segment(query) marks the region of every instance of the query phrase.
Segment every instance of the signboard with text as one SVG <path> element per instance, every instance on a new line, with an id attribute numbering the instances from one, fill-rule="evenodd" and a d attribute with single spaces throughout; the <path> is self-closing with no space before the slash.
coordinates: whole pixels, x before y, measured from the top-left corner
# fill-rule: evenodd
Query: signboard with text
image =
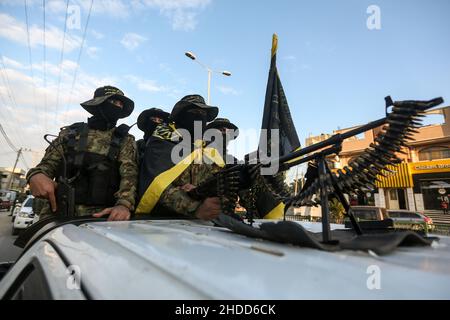
<path id="1" fill-rule="evenodd" d="M 443 160 L 427 161 L 417 162 L 408 164 L 410 173 L 413 174 L 435 173 L 438 172 L 450 172 L 450 159 L 441 159 Z"/>

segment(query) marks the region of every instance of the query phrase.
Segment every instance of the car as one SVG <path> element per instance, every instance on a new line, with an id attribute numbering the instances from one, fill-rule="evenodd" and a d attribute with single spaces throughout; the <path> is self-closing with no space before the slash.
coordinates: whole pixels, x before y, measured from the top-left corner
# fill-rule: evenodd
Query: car
<path id="1" fill-rule="evenodd" d="M 28 196 L 25 200 L 21 206 L 19 211 L 14 219 L 13 225 L 12 232 L 13 235 L 17 235 L 20 231 L 21 230 L 28 228 L 33 222 L 34 218 L 33 208 L 32 208 L 34 196 Z"/>
<path id="2" fill-rule="evenodd" d="M 363 251 L 348 251 L 328 252 L 239 235 L 228 229 L 201 220 L 177 219 L 164 220 L 150 219 L 115 222 L 110 222 L 88 219 L 55 224 L 29 243 L 19 259 L 12 265 L 3 264 L 3 270 L 8 270 L 0 275 L 0 299 L 229 299 L 256 299 L 263 300 L 286 299 L 450 299 L 450 273 L 447 265 L 450 260 L 450 237 L 441 237 L 439 244 L 425 247 L 406 246 L 382 257 Z M 295 222 L 312 232 L 319 232 L 322 224 L 310 222 Z M 381 271 L 379 291 L 374 286 L 377 269 Z M 345 226 L 331 225 L 332 229 L 341 229 Z M 263 220 L 256 220 L 255 225 L 261 224 Z"/>
<path id="3" fill-rule="evenodd" d="M 0 210 L 4 210 L 8 211 L 9 210 L 11 206 L 11 202 L 8 200 L 4 200 L 0 199 Z"/>
<path id="4" fill-rule="evenodd" d="M 17 192 L 16 191 L 8 190 L 0 190 L 0 209 L 2 210 L 6 209 L 8 212 L 11 208 L 11 207 L 14 203 L 17 196 Z"/>
<path id="5" fill-rule="evenodd" d="M 426 234 L 430 231 L 434 230 L 434 225 L 432 219 L 428 217 L 422 213 L 417 211 L 401 210 L 387 210 L 390 217 L 394 222 L 395 227 L 416 230 L 423 230 Z"/>
<path id="6" fill-rule="evenodd" d="M 386 208 L 381 207 L 369 206 L 351 206 L 350 210 L 363 229 L 383 229 L 395 226 L 394 225 L 393 220 L 390 218 Z M 349 219 L 346 217 L 344 220 L 344 224 L 347 228 L 351 228 L 352 226 Z"/>
<path id="7" fill-rule="evenodd" d="M 10 215 L 12 216 L 11 220 L 13 223 L 15 219 L 21 208 L 22 204 L 23 203 L 19 203 L 18 204 L 17 203 L 13 209 L 12 211 L 11 209 L 11 213 Z"/>

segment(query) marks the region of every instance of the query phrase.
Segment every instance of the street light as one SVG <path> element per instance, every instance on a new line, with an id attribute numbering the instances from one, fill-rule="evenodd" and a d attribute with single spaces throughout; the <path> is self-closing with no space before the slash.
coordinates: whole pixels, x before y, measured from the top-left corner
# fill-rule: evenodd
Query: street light
<path id="1" fill-rule="evenodd" d="M 204 64 L 198 60 L 196 56 L 192 52 L 188 51 L 184 53 L 186 54 L 185 55 L 192 60 L 196 61 L 197 63 L 207 70 L 208 74 L 208 78 L 207 97 L 207 104 L 210 104 L 210 90 L 212 73 L 216 73 L 221 74 L 228 77 L 232 75 L 231 72 L 227 71 L 217 71 L 212 69 Z"/>

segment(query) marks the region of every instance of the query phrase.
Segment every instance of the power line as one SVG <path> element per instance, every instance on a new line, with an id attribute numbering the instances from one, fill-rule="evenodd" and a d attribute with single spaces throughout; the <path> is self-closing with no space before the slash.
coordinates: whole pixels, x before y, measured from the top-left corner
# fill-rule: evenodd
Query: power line
<path id="1" fill-rule="evenodd" d="M 14 152 L 18 152 L 18 150 L 14 145 L 9 138 L 2 125 L 0 123 L 0 131 L 2 134 L 5 140 L 9 146 Z"/>
<path id="2" fill-rule="evenodd" d="M 31 74 L 33 89 L 33 95 L 34 99 L 33 104 L 35 111 L 36 112 L 37 112 L 36 101 L 36 88 L 34 80 L 34 74 L 32 60 L 32 55 L 30 37 L 29 26 L 28 15 L 27 0 L 24 0 L 25 17 L 26 21 L 27 35 L 27 41 L 29 57 L 30 70 Z"/>
<path id="3" fill-rule="evenodd" d="M 15 108 L 17 108 L 17 104 L 15 98 L 14 93 L 11 88 L 11 83 L 10 85 L 9 77 L 6 71 L 6 67 L 4 63 L 4 57 L 5 56 L 1 55 L 1 61 L 0 59 L 1 64 L 2 78 L 4 83 L 7 90 L 7 94 Z"/>
<path id="4" fill-rule="evenodd" d="M 74 73 L 74 77 L 73 79 L 69 97 L 72 97 L 73 92 L 76 80 L 81 58 L 82 53 L 86 37 L 89 23 L 92 9 L 94 0 L 91 0 L 90 8 L 89 9 L 85 26 L 81 44 L 77 60 L 76 68 Z M 66 109 L 65 109 L 67 112 L 67 105 L 66 103 Z"/>
<path id="5" fill-rule="evenodd" d="M 8 152 L 4 152 L 0 153 L 0 158 L 2 156 L 6 156 L 16 153 L 14 151 L 10 151 Z"/>
<path id="6" fill-rule="evenodd" d="M 73 91 L 76 80 L 78 70 L 84 45 L 88 27 L 89 22 L 94 0 L 91 0 L 91 2 L 87 18 L 83 36 L 79 52 L 77 60 L 77 62 L 71 89 L 71 94 Z"/>
<path id="7" fill-rule="evenodd" d="M 23 153 L 20 153 L 20 157 L 27 170 L 29 170 L 30 167 L 29 166 L 27 162 L 24 157 Z"/>
<path id="8" fill-rule="evenodd" d="M 27 170 L 29 170 L 29 166 L 24 156 L 23 155 L 23 151 L 31 151 L 31 149 L 16 148 L 9 138 L 2 125 L 0 123 L 0 131 L 2 134 L 9 147 L 13 150 L 14 153 L 17 153 L 16 163 L 15 161 L 13 172 L 17 164 L 18 159 L 20 158 L 25 166 Z"/>
<path id="9" fill-rule="evenodd" d="M 59 105 L 59 102 L 60 89 L 61 81 L 62 65 L 64 54 L 64 49 L 65 41 L 67 26 L 68 9 L 69 3 L 70 0 L 67 0 L 66 6 L 66 10 L 64 22 L 64 29 L 62 46 L 61 50 L 60 61 L 59 70 L 58 83 L 57 96 L 55 112 L 55 124 Z"/>
<path id="10" fill-rule="evenodd" d="M 12 87 L 9 78 L 8 74 L 6 71 L 6 67 L 3 60 L 3 56 L 0 52 L 1 57 L 0 62 L 0 69 L 2 77 L 2 80 L 6 89 L 7 94 L 14 108 L 17 110 L 17 105 L 13 90 L 10 88 Z M 20 141 L 20 144 L 24 144 L 21 136 L 18 132 L 15 127 L 11 127 L 13 128 L 16 135 Z M 1 113 L 3 119 L 12 119 L 2 114 L 1 109 L 0 110 L 0 115 Z M 3 101 L 3 96 L 2 99 Z"/>
<path id="11" fill-rule="evenodd" d="M 44 127 L 45 133 L 47 130 L 47 89 L 46 68 L 46 11 L 45 0 L 43 0 L 43 49 L 44 67 L 43 65 L 44 73 Z"/>

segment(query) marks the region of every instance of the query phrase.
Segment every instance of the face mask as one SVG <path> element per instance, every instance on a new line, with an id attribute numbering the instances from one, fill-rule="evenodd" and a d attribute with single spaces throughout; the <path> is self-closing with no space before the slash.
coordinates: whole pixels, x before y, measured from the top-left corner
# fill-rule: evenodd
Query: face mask
<path id="1" fill-rule="evenodd" d="M 99 106 L 100 114 L 104 119 L 107 123 L 117 123 L 118 119 L 121 117 L 122 113 L 122 108 L 119 107 L 109 102 L 106 102 Z"/>
<path id="2" fill-rule="evenodd" d="M 160 124 L 153 121 L 150 121 L 144 133 L 144 140 L 146 140 L 151 137 L 156 128 L 156 127 Z"/>
<path id="3" fill-rule="evenodd" d="M 180 115 L 179 119 L 176 120 L 177 127 L 187 130 L 191 135 L 191 137 L 194 137 L 194 131 L 195 121 L 200 122 L 201 122 L 201 133 L 203 133 L 204 129 L 206 126 L 207 121 L 206 120 L 206 115 L 200 114 L 195 114 L 187 112 Z"/>

